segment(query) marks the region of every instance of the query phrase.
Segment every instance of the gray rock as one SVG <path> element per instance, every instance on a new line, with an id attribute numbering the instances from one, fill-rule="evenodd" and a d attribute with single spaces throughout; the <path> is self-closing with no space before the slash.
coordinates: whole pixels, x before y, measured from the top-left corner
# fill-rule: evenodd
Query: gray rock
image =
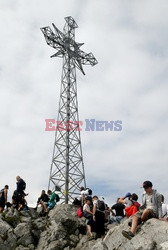
<path id="1" fill-rule="evenodd" d="M 119 225 L 109 230 L 109 231 L 102 243 L 96 244 L 95 245 L 91 250 L 100 249 L 101 246 L 103 250 L 105 250 L 107 246 L 107 249 L 112 250 L 128 250 L 126 249 L 133 250 L 158 250 L 163 249 L 165 248 L 168 241 L 168 223 L 161 221 L 157 219 L 150 219 L 140 227 L 137 233 L 133 239 L 129 240 L 122 236 L 121 232 L 123 231 L 121 230 L 129 230 L 128 224 L 127 220 L 122 223 Z"/>
<path id="2" fill-rule="evenodd" d="M 95 240 L 89 238 L 86 234 L 86 218 L 77 218 L 77 207 L 70 205 L 58 205 L 52 210 L 51 210 L 48 217 L 38 217 L 38 213 L 33 209 L 27 211 L 23 211 L 19 213 L 15 210 L 10 209 L 4 213 L 0 215 L 0 250 L 89 250 L 155 250 L 168 250 L 168 223 L 154 219 L 148 220 L 144 225 L 140 226 L 134 238 L 130 241 L 121 235 L 122 230 L 129 230 L 128 220 L 123 220 L 122 224 L 109 226 L 109 230 L 103 241 L 100 239 Z"/>

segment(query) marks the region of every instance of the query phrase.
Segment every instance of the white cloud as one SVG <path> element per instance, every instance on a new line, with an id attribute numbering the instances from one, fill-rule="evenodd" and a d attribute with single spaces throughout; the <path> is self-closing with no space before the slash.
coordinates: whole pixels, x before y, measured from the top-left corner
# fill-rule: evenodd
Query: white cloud
<path id="1" fill-rule="evenodd" d="M 61 74 L 62 60 L 58 58 L 50 59 L 50 55 L 54 54 L 54 50 L 46 44 L 39 27 L 47 26 L 54 22 L 58 28 L 62 31 L 65 16 L 72 15 L 80 27 L 76 31 L 76 41 L 85 43 L 82 48 L 86 52 L 92 52 L 100 63 L 94 67 L 85 67 L 86 77 L 77 71 L 77 77 L 80 119 L 113 120 L 123 120 L 123 132 L 92 132 L 82 131 L 83 152 L 88 183 L 98 194 L 107 196 L 109 201 L 113 200 L 127 191 L 135 191 L 141 193 L 140 184 L 146 179 L 152 180 L 157 188 L 166 195 L 167 189 L 167 184 L 165 175 L 168 161 L 167 152 L 167 127 L 168 123 L 167 114 L 167 78 L 168 54 L 167 44 L 168 40 L 167 29 L 168 16 L 167 15 L 168 5 L 166 1 L 118 1 L 113 0 L 101 1 L 64 0 L 60 2 L 52 1 L 19 1 L 15 2 L 11 0 L 7 2 L 0 2 L 0 21 L 1 37 L 0 50 L 1 58 L 0 65 L 1 89 L 0 93 L 1 141 L 0 147 L 1 185 L 10 184 L 10 196 L 15 188 L 15 176 L 19 174 L 26 179 L 29 194 L 28 201 L 32 203 L 36 201 L 37 197 L 43 188 L 47 188 L 49 172 L 54 140 L 54 133 L 45 132 L 45 118 L 57 118 Z"/>

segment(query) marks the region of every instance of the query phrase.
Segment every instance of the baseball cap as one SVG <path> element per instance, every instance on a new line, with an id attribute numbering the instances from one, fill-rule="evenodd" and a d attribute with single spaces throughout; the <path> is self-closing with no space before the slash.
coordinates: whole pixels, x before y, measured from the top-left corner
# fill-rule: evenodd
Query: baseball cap
<path id="1" fill-rule="evenodd" d="M 153 187 L 151 186 L 153 186 L 152 182 L 148 181 L 144 181 L 143 184 L 143 188 Z"/>

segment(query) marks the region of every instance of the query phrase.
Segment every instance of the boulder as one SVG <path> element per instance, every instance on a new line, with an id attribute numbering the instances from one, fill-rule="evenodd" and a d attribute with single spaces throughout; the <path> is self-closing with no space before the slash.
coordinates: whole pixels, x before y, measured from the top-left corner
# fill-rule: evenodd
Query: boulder
<path id="1" fill-rule="evenodd" d="M 33 209 L 19 212 L 17 210 L 9 209 L 0 215 L 0 250 L 89 250 L 140 250 L 168 250 L 168 223 L 157 219 L 150 219 L 138 228 L 138 230 L 134 238 L 129 240 L 122 236 L 122 230 L 129 230 L 130 228 L 128 225 L 129 220 L 127 219 L 123 220 L 121 224 L 117 225 L 109 225 L 109 230 L 104 240 L 100 239 L 95 240 L 90 238 L 86 232 L 86 220 L 84 217 L 80 218 L 77 217 L 77 207 L 70 205 L 65 205 L 61 204 L 52 209 L 46 217 L 40 217 L 38 212 Z"/>
<path id="2" fill-rule="evenodd" d="M 128 220 L 126 220 L 122 223 L 114 228 L 110 229 L 102 243 L 97 243 L 90 249 L 93 250 L 97 250 L 101 249 L 106 250 L 106 249 L 113 250 L 127 250 L 125 249 L 134 250 L 161 250 L 166 249 L 166 248 L 168 241 L 168 223 L 166 222 L 161 221 L 157 219 L 151 219 L 147 221 L 143 224 L 143 225 L 139 227 L 135 237 L 130 240 L 129 240 L 122 236 L 122 230 L 130 230 L 130 228 L 128 225 Z"/>

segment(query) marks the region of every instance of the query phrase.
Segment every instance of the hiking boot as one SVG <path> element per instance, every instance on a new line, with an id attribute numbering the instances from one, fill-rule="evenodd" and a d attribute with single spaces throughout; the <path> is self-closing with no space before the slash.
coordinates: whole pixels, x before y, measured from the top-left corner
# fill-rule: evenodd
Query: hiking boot
<path id="1" fill-rule="evenodd" d="M 130 240 L 135 236 L 131 231 L 124 231 L 123 229 L 122 234 L 123 236 Z"/>

